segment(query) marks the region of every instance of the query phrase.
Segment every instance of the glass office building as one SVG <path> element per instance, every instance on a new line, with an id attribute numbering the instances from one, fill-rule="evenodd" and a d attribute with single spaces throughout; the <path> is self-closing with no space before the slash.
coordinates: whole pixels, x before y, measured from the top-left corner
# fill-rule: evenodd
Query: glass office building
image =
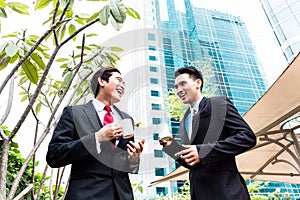
<path id="1" fill-rule="evenodd" d="M 184 183 L 180 182 L 164 182 L 148 188 L 149 182 L 162 177 L 176 169 L 179 165 L 161 151 L 161 147 L 158 142 L 158 135 L 163 124 L 167 124 L 174 137 L 179 139 L 179 121 L 169 118 L 165 111 L 167 102 L 165 97 L 168 91 L 172 89 L 174 84 L 174 72 L 177 68 L 192 65 L 200 68 L 205 76 L 204 91 L 211 95 L 225 95 L 229 97 L 242 116 L 263 94 L 267 88 L 264 74 L 256 54 L 255 48 L 251 41 L 245 24 L 240 17 L 225 13 L 193 6 L 189 0 L 184 0 L 184 6 L 179 9 L 176 0 L 148 0 L 138 4 L 142 21 L 135 22 L 134 29 L 142 29 L 143 35 L 143 48 L 139 48 L 132 56 L 133 66 L 143 66 L 135 71 L 136 75 L 126 82 L 132 81 L 134 85 L 146 85 L 137 90 L 133 103 L 140 108 L 144 109 L 133 110 L 129 112 L 137 121 L 141 121 L 148 127 L 138 134 L 147 139 L 141 162 L 140 172 L 138 176 L 131 176 L 134 183 L 142 184 L 145 192 L 134 194 L 140 199 L 154 199 L 158 194 L 171 195 Z M 137 36 L 137 41 L 142 36 Z"/>
<path id="2" fill-rule="evenodd" d="M 239 17 L 213 10 L 193 7 L 189 1 L 185 1 L 185 10 L 189 12 L 180 12 L 175 9 L 175 1 L 167 0 L 167 16 L 164 20 L 158 18 L 159 37 L 161 40 L 161 53 L 164 61 L 163 66 L 166 72 L 166 86 L 165 90 L 169 90 L 173 88 L 174 80 L 174 72 L 177 68 L 191 65 L 198 67 L 202 70 L 204 77 L 210 77 L 204 80 L 204 92 L 214 87 L 214 90 L 208 91 L 209 95 L 225 95 L 229 97 L 240 113 L 242 115 L 249 109 L 266 90 L 266 84 L 260 64 L 257 58 L 255 49 L 251 41 L 245 24 Z M 172 127 L 172 132 L 175 138 L 179 138 L 178 130 L 179 124 L 176 120 L 170 119 Z M 159 1 L 157 1 L 158 7 L 159 9 Z"/>
<path id="3" fill-rule="evenodd" d="M 300 0 L 259 0 L 267 17 L 270 24 L 279 44 L 286 59 L 290 63 L 297 56 L 300 51 L 300 11 L 299 13 L 300 7 Z"/>
<path id="4" fill-rule="evenodd" d="M 245 24 L 239 17 L 213 10 L 209 10 L 202 8 L 197 8 L 192 6 L 189 1 L 185 1 L 185 8 L 189 11 L 184 13 L 176 11 L 173 1 L 167 1 L 168 9 L 168 21 L 158 21 L 158 26 L 161 30 L 160 36 L 163 50 L 164 62 L 166 68 L 167 84 L 168 89 L 173 87 L 173 73 L 176 68 L 192 65 L 202 68 L 201 64 L 206 63 L 204 76 L 208 70 L 210 79 L 205 83 L 207 90 L 211 86 L 216 86 L 214 94 L 221 95 L 227 95 L 232 101 L 242 115 L 247 111 L 266 90 L 266 84 L 260 64 L 257 58 L 255 49 L 251 41 Z"/>

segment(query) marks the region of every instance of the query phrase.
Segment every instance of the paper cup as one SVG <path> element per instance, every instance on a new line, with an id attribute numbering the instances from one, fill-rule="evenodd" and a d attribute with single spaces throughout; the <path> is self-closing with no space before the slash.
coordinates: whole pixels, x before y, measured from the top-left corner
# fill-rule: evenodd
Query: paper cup
<path id="1" fill-rule="evenodd" d="M 132 122 L 133 121 L 129 118 L 125 118 L 127 119 L 121 119 L 123 120 L 119 121 L 119 123 L 122 127 L 123 131 L 123 138 L 126 139 L 131 137 L 134 136 L 134 130 Z"/>
<path id="2" fill-rule="evenodd" d="M 159 131 L 159 141 L 162 142 L 166 142 L 170 140 L 172 136 L 169 130 L 168 124 L 167 123 L 163 123 L 162 126 Z"/>

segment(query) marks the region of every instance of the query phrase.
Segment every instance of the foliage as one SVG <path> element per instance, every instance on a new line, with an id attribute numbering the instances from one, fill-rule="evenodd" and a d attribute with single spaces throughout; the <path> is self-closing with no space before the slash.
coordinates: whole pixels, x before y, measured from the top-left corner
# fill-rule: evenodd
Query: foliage
<path id="1" fill-rule="evenodd" d="M 254 181 L 250 183 L 247 186 L 248 192 L 249 190 L 251 200 L 289 200 L 290 198 L 289 194 L 281 193 L 280 192 L 280 188 L 276 189 L 274 192 L 266 194 L 268 196 L 261 194 L 261 190 L 265 188 L 269 185 L 269 182 L 267 181 Z"/>
<path id="2" fill-rule="evenodd" d="M 6 188 L 7 194 L 14 180 L 17 173 L 20 169 L 23 164 L 25 159 L 23 158 L 22 157 L 19 148 L 18 143 L 12 141 L 10 144 L 9 151 L 8 163 L 7 174 L 7 179 Z M 31 161 L 28 165 L 26 170 L 23 174 L 17 190 L 16 193 L 18 194 L 22 191 L 31 183 L 33 166 L 33 162 Z M 45 186 L 43 186 L 38 199 L 49 199 L 49 188 Z M 35 179 L 34 184 L 35 182 L 34 190 L 37 190 L 42 179 L 42 175 L 40 173 L 36 173 L 35 175 Z M 9 135 L 10 131 L 6 127 L 2 127 L 6 135 Z M 57 196 L 61 197 L 63 193 L 62 187 Z M 31 199 L 31 198 L 30 194 L 28 194 L 23 198 L 26 199 Z M 0 147 L 0 158 L 1 160 L 2 150 L 2 144 Z M 35 165 L 38 166 L 39 162 L 36 162 Z M 46 180 L 50 178 L 51 177 L 46 177 Z M 0 140 L 1 144 L 3 140 Z"/>
<path id="3" fill-rule="evenodd" d="M 185 181 L 183 185 L 183 186 L 180 187 L 179 191 L 175 192 L 172 196 L 171 198 L 168 196 L 162 194 L 157 196 L 156 199 L 157 200 L 172 200 L 170 199 L 175 200 L 190 200 L 190 183 L 189 181 Z"/>
<path id="4" fill-rule="evenodd" d="M 131 183 L 131 186 L 133 190 L 134 195 L 137 191 L 142 194 L 144 191 L 143 187 L 142 186 L 142 182 L 138 183 L 139 184 L 135 183 Z M 134 197 L 134 199 L 137 199 L 137 197 Z"/>
<path id="5" fill-rule="evenodd" d="M 261 190 L 267 187 L 269 183 L 268 181 L 254 181 L 247 185 L 247 188 L 249 192 L 251 200 L 290 200 L 290 196 L 287 194 L 280 193 L 280 189 L 275 190 L 274 192 L 270 193 L 266 196 L 265 196 L 261 194 Z M 167 196 L 163 195 L 156 196 L 156 200 L 170 200 L 168 199 L 177 200 L 189 200 L 190 198 L 190 190 L 189 181 L 185 181 L 183 186 L 179 188 L 181 189 L 180 190 L 174 193 L 171 198 Z"/>
<path id="6" fill-rule="evenodd" d="M 16 125 L 11 128 L 11 132 L 5 131 L 0 128 L 0 134 L 2 141 L 0 180 L 0 199 L 11 199 L 31 182 L 30 177 L 33 172 L 37 184 L 42 176 L 34 172 L 35 162 L 35 154 L 41 144 L 59 117 L 58 108 L 71 104 L 75 104 L 90 93 L 90 89 L 88 79 L 94 71 L 104 66 L 117 67 L 117 63 L 120 59 L 118 53 L 123 50 L 119 47 L 101 46 L 95 43 L 97 34 L 87 29 L 94 25 L 99 27 L 110 24 L 117 32 L 122 27 L 127 15 L 136 19 L 140 18 L 139 14 L 132 8 L 125 6 L 122 0 L 85 0 L 81 1 L 69 0 L 35 0 L 33 5 L 10 0 L 0 0 L 0 20 L 4 20 L 14 13 L 30 16 L 33 12 L 39 11 L 49 15 L 43 22 L 43 34 L 35 34 L 30 32 L 30 26 L 24 30 L 17 30 L 2 36 L 0 47 L 0 72 L 3 81 L 0 85 L 0 95 L 5 88 L 9 88 L 9 96 L 0 96 L 2 100 L 7 98 L 7 106 L 4 114 L 0 118 L 0 126 L 4 125 L 11 112 L 12 108 L 20 105 L 13 103 L 15 86 L 21 87 L 20 98 L 24 109 L 19 118 L 14 118 Z M 12 140 L 16 136 L 30 112 L 34 118 L 36 124 L 26 133 L 34 135 L 33 147 L 27 158 L 21 158 L 16 145 Z M 61 179 L 57 176 L 59 192 L 55 189 L 54 195 L 43 185 L 38 190 L 42 196 L 33 198 L 44 199 L 52 198 L 56 199 L 62 195 L 63 191 L 60 185 Z M 84 14 L 77 12 L 74 8 L 80 4 L 91 7 L 94 13 Z M 47 115 L 46 119 L 38 114 L 43 111 L 43 116 Z M 12 155 L 16 162 L 10 162 Z M 68 47 L 62 51 L 63 46 Z M 34 5 L 34 11 L 30 8 Z M 8 84 L 13 82 L 12 87 Z M 39 130 L 43 132 L 38 135 Z"/>

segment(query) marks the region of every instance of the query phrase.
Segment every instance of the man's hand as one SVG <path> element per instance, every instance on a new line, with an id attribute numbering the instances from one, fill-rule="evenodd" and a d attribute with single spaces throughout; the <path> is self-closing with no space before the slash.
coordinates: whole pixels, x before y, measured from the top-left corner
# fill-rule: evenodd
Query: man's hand
<path id="1" fill-rule="evenodd" d="M 127 143 L 127 149 L 128 155 L 129 153 L 128 159 L 131 163 L 136 164 L 138 163 L 140 154 L 142 153 L 145 141 L 143 138 L 142 140 L 137 143 L 137 144 L 131 141 L 130 140 L 128 145 Z"/>
<path id="2" fill-rule="evenodd" d="M 179 152 L 174 155 L 176 156 L 180 156 L 180 158 L 184 160 L 189 166 L 193 166 L 199 163 L 200 162 L 200 158 L 197 150 L 196 145 L 181 145 L 186 149 Z"/>
<path id="3" fill-rule="evenodd" d="M 159 138 L 158 137 L 160 145 L 164 146 L 163 147 L 171 145 L 171 144 L 173 140 L 173 136 L 169 136 L 171 137 Z"/>
<path id="4" fill-rule="evenodd" d="M 122 127 L 117 123 L 115 122 L 108 124 L 104 126 L 96 133 L 96 137 L 98 138 L 98 142 L 110 141 L 111 140 L 121 136 L 123 131 Z"/>

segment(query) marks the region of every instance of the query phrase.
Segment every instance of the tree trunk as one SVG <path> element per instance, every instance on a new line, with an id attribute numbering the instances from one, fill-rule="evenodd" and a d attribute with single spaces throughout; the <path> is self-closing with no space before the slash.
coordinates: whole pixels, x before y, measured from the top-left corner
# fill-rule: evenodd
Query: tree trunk
<path id="1" fill-rule="evenodd" d="M 1 162 L 0 175 L 0 200 L 5 200 L 6 198 L 6 178 L 8 158 L 9 150 L 9 140 L 5 138 L 1 138 L 3 139 L 2 150 Z"/>

